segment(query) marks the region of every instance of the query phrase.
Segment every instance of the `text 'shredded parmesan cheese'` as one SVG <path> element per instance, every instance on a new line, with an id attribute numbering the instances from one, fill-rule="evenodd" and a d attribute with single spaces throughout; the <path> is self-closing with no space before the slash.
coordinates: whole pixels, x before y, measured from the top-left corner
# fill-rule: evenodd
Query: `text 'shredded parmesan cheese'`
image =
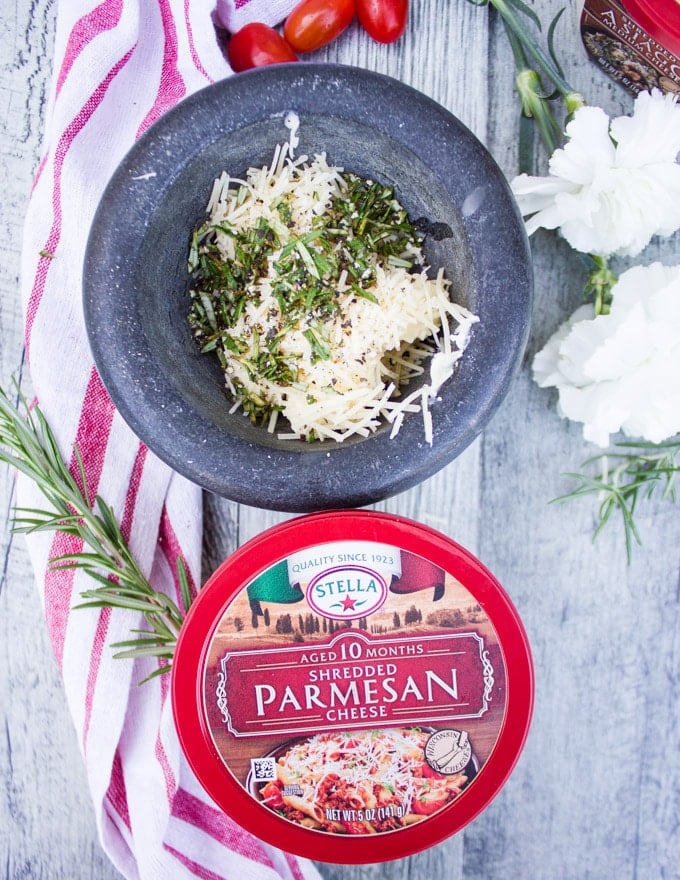
<path id="1" fill-rule="evenodd" d="M 245 544 L 216 571 L 198 596 L 183 627 L 173 664 L 172 708 L 183 749 L 197 777 L 217 804 L 251 832 L 280 848 L 312 858 L 339 863 L 366 863 L 403 857 L 431 846 L 459 830 L 489 804 L 509 775 L 521 751 L 529 727 L 533 698 L 533 675 L 529 647 L 519 617 L 501 586 L 478 560 L 446 536 L 404 518 L 368 511 L 337 511 L 292 519 Z"/>

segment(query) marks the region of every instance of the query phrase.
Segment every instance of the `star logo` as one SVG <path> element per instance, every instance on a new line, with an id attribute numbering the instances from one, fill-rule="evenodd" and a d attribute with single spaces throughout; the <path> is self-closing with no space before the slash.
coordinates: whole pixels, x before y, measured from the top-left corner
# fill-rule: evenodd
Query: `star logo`
<path id="1" fill-rule="evenodd" d="M 355 610 L 355 600 L 350 597 L 351 596 L 346 596 L 341 604 L 343 611 Z"/>

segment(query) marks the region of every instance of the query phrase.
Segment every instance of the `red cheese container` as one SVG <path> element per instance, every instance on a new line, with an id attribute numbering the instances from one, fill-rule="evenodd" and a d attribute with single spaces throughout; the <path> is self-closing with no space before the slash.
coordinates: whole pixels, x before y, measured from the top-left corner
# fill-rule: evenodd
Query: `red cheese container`
<path id="1" fill-rule="evenodd" d="M 624 7 L 636 22 L 652 37 L 667 50 L 675 55 L 677 62 L 680 57 L 680 6 L 677 0 L 624 0 Z"/>
<path id="2" fill-rule="evenodd" d="M 402 858 L 437 844 L 468 824 L 494 799 L 512 771 L 527 737 L 533 702 L 533 668 L 526 634 L 516 611 L 502 587 L 480 561 L 448 537 L 408 519 L 370 510 L 325 512 L 292 519 L 259 535 L 230 556 L 207 582 L 189 612 L 178 641 L 172 672 L 173 713 L 182 748 L 198 780 L 221 809 L 259 838 L 286 851 L 325 862 L 361 864 Z"/>
<path id="3" fill-rule="evenodd" d="M 592 60 L 608 74 L 634 94 L 655 88 L 674 94 L 680 92 L 680 3 L 676 0 L 584 0 L 580 17 L 580 31 L 585 48 Z"/>

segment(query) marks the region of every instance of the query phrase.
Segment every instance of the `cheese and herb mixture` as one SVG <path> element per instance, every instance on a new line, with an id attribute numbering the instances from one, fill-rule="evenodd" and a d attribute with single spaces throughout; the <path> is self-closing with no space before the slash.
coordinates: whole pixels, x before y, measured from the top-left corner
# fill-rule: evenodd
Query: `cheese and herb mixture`
<path id="1" fill-rule="evenodd" d="M 342 441 L 352 435 L 366 436 L 387 419 L 395 436 L 406 413 L 422 411 L 427 441 L 432 443 L 432 424 L 428 406 L 462 354 L 476 317 L 449 299 L 450 282 L 440 273 L 429 279 L 423 260 L 420 237 L 390 188 L 329 165 L 324 155 L 293 157 L 294 138 L 277 148 L 270 167 L 250 168 L 244 180 L 230 178 L 226 172 L 216 181 L 207 208 L 208 219 L 192 235 L 189 264 L 192 280 L 190 324 L 203 352 L 216 351 L 234 402 L 255 422 L 264 422 L 273 433 L 280 413 L 291 426 L 279 437 Z M 401 388 L 421 374 L 425 380 L 418 390 L 399 400 Z M 424 375 L 430 358 L 430 376 Z"/>

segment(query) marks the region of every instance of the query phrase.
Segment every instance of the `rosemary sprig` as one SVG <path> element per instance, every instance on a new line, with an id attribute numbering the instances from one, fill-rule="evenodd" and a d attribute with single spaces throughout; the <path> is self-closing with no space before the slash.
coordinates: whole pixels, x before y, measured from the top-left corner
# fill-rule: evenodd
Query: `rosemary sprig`
<path id="1" fill-rule="evenodd" d="M 581 467 L 591 469 L 591 473 L 577 472 L 564 475 L 577 480 L 577 487 L 572 491 L 553 500 L 558 502 L 594 495 L 600 499 L 598 514 L 599 521 L 593 537 L 594 541 L 616 511 L 620 514 L 625 536 L 627 559 L 631 562 L 634 544 L 642 544 L 634 518 L 638 503 L 642 499 L 649 499 L 660 491 L 661 497 L 675 503 L 677 499 L 675 480 L 680 470 L 680 435 L 662 443 L 632 442 L 621 442 L 615 445 L 614 450 L 592 456 L 582 463 Z M 599 467 L 592 473 L 594 464 Z"/>
<path id="2" fill-rule="evenodd" d="M 80 593 L 84 601 L 76 608 L 100 608 L 107 607 L 140 611 L 150 629 L 133 630 L 137 638 L 112 644 L 113 649 L 123 649 L 113 656 L 121 658 L 156 657 L 164 661 L 146 680 L 169 671 L 175 645 L 184 617 L 191 603 L 191 594 L 185 563 L 178 558 L 177 569 L 181 592 L 182 609 L 166 595 L 154 589 L 139 567 L 127 544 L 112 508 L 99 496 L 92 497 L 86 483 L 84 464 L 79 449 L 74 447 L 75 474 L 71 472 L 63 460 L 54 435 L 39 407 L 30 407 L 17 386 L 16 400 L 12 401 L 6 391 L 0 388 L 0 461 L 22 473 L 34 482 L 48 503 L 48 509 L 14 508 L 13 531 L 28 534 L 42 531 L 57 532 L 78 538 L 84 544 L 81 551 L 52 558 L 49 565 L 56 570 L 79 568 L 100 585 Z"/>

